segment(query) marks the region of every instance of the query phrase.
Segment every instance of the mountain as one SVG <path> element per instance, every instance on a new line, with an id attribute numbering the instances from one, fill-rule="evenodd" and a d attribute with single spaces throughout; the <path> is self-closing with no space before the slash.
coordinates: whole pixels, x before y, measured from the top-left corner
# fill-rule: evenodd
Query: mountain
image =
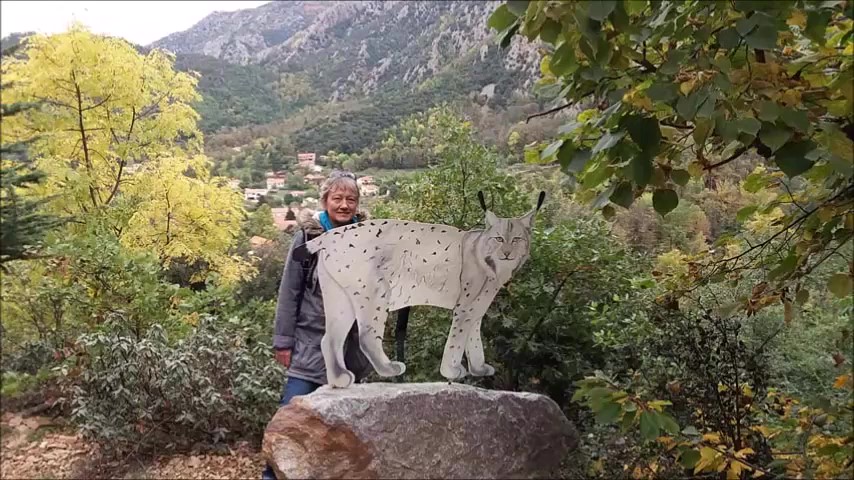
<path id="1" fill-rule="evenodd" d="M 299 2 L 272 2 L 253 9 L 211 14 L 187 31 L 173 34 L 151 44 L 181 54 L 202 54 L 240 65 L 258 65 L 285 76 L 285 83 L 309 83 L 320 99 L 335 101 L 362 97 L 391 89 L 415 88 L 444 72 L 451 71 L 464 76 L 478 70 L 492 70 L 499 77 L 503 70 L 513 73 L 521 80 L 517 86 L 520 92 L 525 91 L 538 74 L 539 54 L 533 44 L 516 40 L 502 55 L 495 55 L 494 33 L 487 28 L 487 18 L 501 2 L 487 1 L 360 1 L 322 2 L 303 1 Z"/>
<path id="2" fill-rule="evenodd" d="M 256 63 L 258 56 L 267 49 L 280 44 L 310 25 L 317 14 L 331 7 L 338 2 L 316 1 L 273 1 L 256 8 L 239 10 L 230 12 L 214 12 L 186 31 L 171 34 L 152 43 L 152 47 L 164 48 L 178 54 L 202 54 L 240 64 Z"/>

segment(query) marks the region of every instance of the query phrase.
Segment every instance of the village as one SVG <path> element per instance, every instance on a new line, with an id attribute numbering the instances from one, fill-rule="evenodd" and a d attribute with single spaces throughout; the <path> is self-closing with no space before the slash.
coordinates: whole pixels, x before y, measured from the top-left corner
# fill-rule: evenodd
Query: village
<path id="1" fill-rule="evenodd" d="M 317 164 L 317 155 L 313 153 L 298 153 L 296 165 L 294 171 L 270 171 L 265 173 L 265 188 L 243 188 L 243 196 L 248 208 L 272 197 L 278 197 L 284 200 L 284 205 L 280 207 L 271 207 L 274 224 L 279 231 L 290 234 L 297 227 L 297 219 L 305 208 L 315 212 L 319 207 L 319 188 L 328 176 L 323 166 Z M 362 197 L 372 197 L 379 195 L 379 188 L 375 183 L 374 176 L 362 176 L 357 178 L 357 183 Z M 301 177 L 305 184 L 314 188 L 297 190 L 287 188 L 288 181 L 294 176 Z M 227 185 L 236 189 L 240 189 L 240 179 L 230 179 Z M 262 243 L 267 239 L 253 238 L 251 244 Z M 321 157 L 321 163 L 325 158 Z"/>

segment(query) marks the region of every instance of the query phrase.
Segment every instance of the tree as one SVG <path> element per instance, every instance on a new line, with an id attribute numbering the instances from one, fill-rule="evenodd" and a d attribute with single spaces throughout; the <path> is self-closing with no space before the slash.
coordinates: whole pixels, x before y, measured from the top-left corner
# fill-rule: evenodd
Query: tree
<path id="1" fill-rule="evenodd" d="M 264 204 L 258 207 L 249 217 L 243 227 L 244 235 L 248 238 L 254 236 L 258 236 L 272 240 L 277 239 L 280 235 L 279 231 L 276 227 L 274 222 L 270 205 Z"/>
<path id="2" fill-rule="evenodd" d="M 398 210 L 388 215 L 397 218 L 405 218 L 421 221 L 446 224 L 467 230 L 482 223 L 482 211 L 475 197 L 479 189 L 484 192 L 488 206 L 500 215 L 508 217 L 518 215 L 529 209 L 532 199 L 526 198 L 509 176 L 498 171 L 498 154 L 475 140 L 471 124 L 446 107 L 436 107 L 420 117 L 423 123 L 416 124 L 412 118 L 401 124 L 423 133 L 418 141 L 430 146 L 423 151 L 434 157 L 437 164 L 426 171 L 415 175 L 412 180 L 401 187 L 396 196 Z M 385 143 L 392 144 L 398 140 L 391 136 Z"/>
<path id="3" fill-rule="evenodd" d="M 37 245 L 41 243 L 46 233 L 59 225 L 58 219 L 44 214 L 40 209 L 45 199 L 34 199 L 26 195 L 27 188 L 43 180 L 45 173 L 29 168 L 26 150 L 26 145 L 21 143 L 0 143 L 0 268 L 6 269 L 4 263 L 15 260 L 31 259 L 36 256 Z M 24 110 L 35 107 L 31 104 L 14 103 L 16 104 L 0 104 L 0 118 L 8 119 Z M 11 44 L 2 46 L 2 56 L 12 56 L 21 49 L 21 37 L 13 34 L 7 41 Z M 5 90 L 11 87 L 11 83 L 3 83 L 0 87 Z"/>
<path id="4" fill-rule="evenodd" d="M 143 56 L 125 41 L 95 35 L 76 24 L 68 32 L 52 36 L 36 35 L 29 37 L 21 59 L 4 58 L 3 75 L 12 85 L 3 92 L 8 102 L 37 102 L 41 105 L 4 121 L 3 144 L 28 141 L 35 166 L 48 175 L 42 184 L 32 187 L 35 196 L 48 200 L 45 205 L 52 213 L 72 219 L 70 232 L 82 232 L 88 222 L 105 223 L 125 246 L 147 250 L 158 255 L 166 265 L 174 258 L 201 259 L 222 273 L 222 279 L 232 279 L 243 271 L 242 263 L 226 254 L 239 229 L 241 198 L 208 174 L 209 162 L 202 154 L 202 136 L 196 125 L 198 115 L 189 104 L 199 99 L 194 76 L 174 71 L 172 56 L 156 49 Z"/>
<path id="5" fill-rule="evenodd" d="M 31 170 L 26 163 L 26 153 L 22 145 L 0 145 L 0 199 L 0 265 L 15 260 L 33 259 L 37 256 L 36 248 L 42 241 L 47 232 L 60 225 L 59 220 L 40 211 L 42 206 L 46 199 L 35 199 L 23 193 L 29 187 L 43 180 L 45 173 Z M 30 106 L 18 105 L 0 105 L 0 117 L 10 117 Z M 8 84 L 2 88 L 8 88 Z"/>
<path id="6" fill-rule="evenodd" d="M 850 374 L 838 375 L 833 388 L 850 390 L 830 401 L 812 404 L 793 399 L 770 385 L 772 371 L 765 359 L 774 337 L 793 323 L 796 311 L 812 298 L 839 316 L 850 314 L 854 187 L 854 90 L 852 86 L 854 6 L 850 1 L 604 1 L 504 3 L 488 19 L 506 48 L 517 35 L 543 42 L 541 91 L 550 91 L 558 102 L 546 115 L 588 102 L 589 106 L 558 130 L 556 139 L 526 150 L 529 163 L 558 163 L 577 188 L 575 197 L 589 203 L 608 219 L 650 198 L 653 209 L 670 224 L 666 236 L 700 250 L 690 256 L 676 249 L 660 255 L 652 273 L 659 304 L 646 306 L 648 319 L 604 334 L 605 346 L 625 344 L 631 362 L 613 365 L 614 377 L 600 371 L 578 383 L 573 399 L 588 405 L 599 422 L 639 430 L 642 442 L 661 444 L 650 458 L 622 465 L 633 478 L 716 474 L 733 479 L 774 476 L 844 478 L 852 476 Z M 732 215 L 739 222 L 706 249 L 698 232 L 690 239 L 676 225 L 705 223 L 690 202 L 734 179 L 742 192 L 757 197 Z M 836 366 L 847 366 L 844 354 L 833 354 Z M 814 291 L 820 277 L 829 292 Z"/>
<path id="7" fill-rule="evenodd" d="M 770 287 L 760 295 L 768 305 L 774 300 L 787 303 L 800 292 L 800 280 L 831 257 L 844 254 L 849 261 L 854 229 L 854 181 L 854 90 L 851 85 L 854 47 L 852 2 L 750 1 L 718 2 L 591 1 L 587 2 L 508 2 L 497 8 L 488 21 L 506 48 L 515 35 L 544 42 L 541 87 L 551 91 L 561 104 L 547 114 L 592 98 L 597 104 L 558 130 L 558 139 L 525 152 L 529 162 L 557 162 L 579 185 L 578 197 L 601 210 L 606 219 L 614 216 L 617 207 L 627 208 L 645 192 L 651 192 L 654 209 L 665 216 L 679 205 L 681 188 L 693 180 L 712 185 L 708 178 L 754 154 L 764 165 L 744 180 L 745 190 L 773 192 L 766 202 L 745 207 L 737 214 L 741 221 L 776 212 L 774 227 L 750 246 L 731 237 L 719 238 L 716 252 L 690 259 L 696 264 L 680 295 L 705 282 L 740 279 L 742 272 L 765 269 Z M 829 277 L 829 290 L 850 295 L 853 272 L 839 272 Z M 746 296 L 738 306 L 748 308 L 752 297 Z"/>

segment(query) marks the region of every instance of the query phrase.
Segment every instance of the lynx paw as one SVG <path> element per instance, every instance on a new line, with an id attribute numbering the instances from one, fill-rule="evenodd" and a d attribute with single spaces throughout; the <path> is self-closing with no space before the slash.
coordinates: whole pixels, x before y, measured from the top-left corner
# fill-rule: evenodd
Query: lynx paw
<path id="1" fill-rule="evenodd" d="M 404 373 L 406 368 L 404 363 L 395 361 L 390 361 L 384 365 L 380 368 L 375 368 L 377 374 L 383 377 L 393 377 L 401 375 Z"/>
<path id="2" fill-rule="evenodd" d="M 355 382 L 355 376 L 351 371 L 345 370 L 343 374 L 339 375 L 331 376 L 328 378 L 328 382 L 332 387 L 339 388 L 347 388 Z"/>
<path id="3" fill-rule="evenodd" d="M 495 371 L 494 367 L 488 364 L 484 363 L 478 368 L 471 367 L 470 372 L 473 376 L 481 377 L 484 376 L 490 376 L 494 375 Z"/>
<path id="4" fill-rule="evenodd" d="M 401 375 L 405 372 L 406 368 L 405 364 L 403 362 L 391 361 L 391 367 L 398 373 L 395 373 L 391 376 L 397 376 Z"/>
<path id="5" fill-rule="evenodd" d="M 450 380 L 455 380 L 460 379 L 466 376 L 467 372 L 465 368 L 460 365 L 456 365 L 447 368 L 443 366 L 440 370 L 442 376 Z"/>

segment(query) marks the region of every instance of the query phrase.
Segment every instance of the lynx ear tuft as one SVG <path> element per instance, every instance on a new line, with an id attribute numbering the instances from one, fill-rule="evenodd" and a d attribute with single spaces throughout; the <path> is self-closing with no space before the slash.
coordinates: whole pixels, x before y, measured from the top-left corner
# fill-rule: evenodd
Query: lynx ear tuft
<path id="1" fill-rule="evenodd" d="M 546 194 L 544 190 L 539 193 L 538 202 L 537 200 L 536 210 L 538 211 L 542 205 L 545 199 Z"/>
<path id="2" fill-rule="evenodd" d="M 477 196 L 482 209 L 487 212 L 487 209 L 483 193 L 482 191 L 478 191 Z"/>

